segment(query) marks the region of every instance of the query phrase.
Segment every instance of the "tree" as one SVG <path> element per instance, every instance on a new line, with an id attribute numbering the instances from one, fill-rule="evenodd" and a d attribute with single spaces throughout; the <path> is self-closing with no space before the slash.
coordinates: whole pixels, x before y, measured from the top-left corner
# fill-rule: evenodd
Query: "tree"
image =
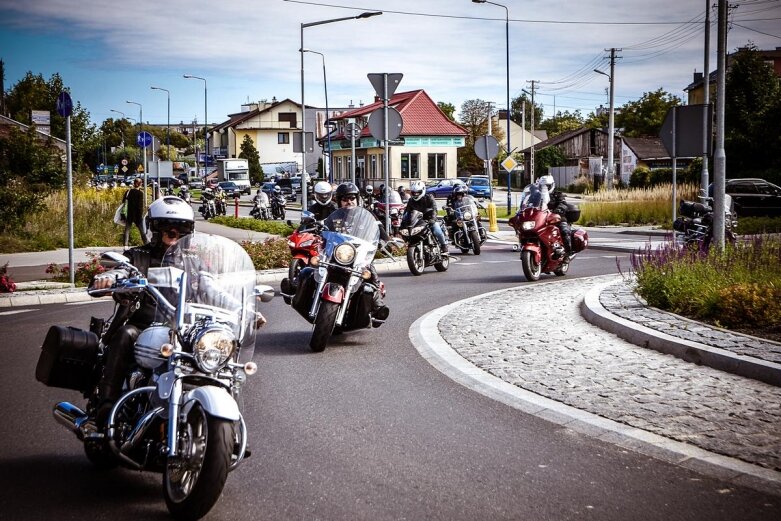
<path id="1" fill-rule="evenodd" d="M 465 101 L 462 105 L 460 113 L 460 123 L 467 131 L 467 135 L 465 141 L 465 147 L 459 149 L 458 154 L 458 170 L 482 171 L 484 167 L 483 160 L 477 157 L 474 151 L 474 145 L 477 139 L 488 133 L 488 117 L 490 106 L 489 102 L 478 99 Z M 500 142 L 504 139 L 505 133 L 499 126 L 493 126 L 491 134 Z"/>
<path id="2" fill-rule="evenodd" d="M 262 183 L 264 179 L 263 171 L 259 161 L 259 154 L 250 135 L 245 135 L 240 147 L 240 151 L 239 158 L 247 159 L 249 168 L 250 180 L 251 184 L 255 184 Z"/>
<path id="3" fill-rule="evenodd" d="M 727 71 L 725 94 L 725 150 L 727 161 L 727 170 L 729 177 L 756 176 L 765 177 L 766 170 L 777 170 L 781 163 L 778 152 L 781 148 L 781 80 L 774 72 L 771 66 L 767 65 L 753 44 L 736 52 Z"/>
<path id="4" fill-rule="evenodd" d="M 455 122 L 455 107 L 452 103 L 438 102 L 437 105 L 440 109 L 450 120 Z"/>
<path id="5" fill-rule="evenodd" d="M 531 127 L 531 122 L 532 106 L 530 98 L 524 92 L 523 94 L 511 100 L 511 120 L 520 125 L 521 123 L 525 121 L 526 128 L 529 131 Z M 535 129 L 540 128 L 544 113 L 542 105 L 535 102 L 534 105 L 534 113 Z M 524 115 L 525 113 L 525 120 L 523 119 Z"/>
<path id="6" fill-rule="evenodd" d="M 564 153 L 556 146 L 549 146 L 535 153 L 535 178 L 537 178 L 548 173 L 548 167 L 562 166 L 565 165 L 566 159 Z"/>
<path id="7" fill-rule="evenodd" d="M 581 128 L 584 123 L 583 117 L 578 109 L 573 114 L 568 111 L 563 112 L 559 111 L 556 115 L 541 122 L 537 128 L 542 130 L 546 130 L 549 138 L 569 131 Z"/>
<path id="8" fill-rule="evenodd" d="M 663 123 L 669 109 L 682 104 L 682 100 L 678 97 L 666 92 L 661 88 L 653 92 L 644 93 L 640 100 L 626 103 L 614 116 L 615 128 L 623 128 L 623 135 L 630 137 L 658 137 Z"/>

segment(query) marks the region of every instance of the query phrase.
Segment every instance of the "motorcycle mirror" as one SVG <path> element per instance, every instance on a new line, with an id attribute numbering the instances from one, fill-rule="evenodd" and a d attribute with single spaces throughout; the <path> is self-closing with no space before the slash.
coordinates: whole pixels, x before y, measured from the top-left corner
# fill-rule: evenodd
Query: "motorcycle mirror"
<path id="1" fill-rule="evenodd" d="M 272 300 L 275 295 L 275 291 L 271 286 L 265 285 L 256 285 L 254 288 L 254 294 L 256 297 L 260 297 L 261 302 L 268 302 Z"/>
<path id="2" fill-rule="evenodd" d="M 129 258 L 116 252 L 109 251 L 102 254 L 100 260 L 100 265 L 105 268 L 110 269 L 115 268 L 120 265 L 129 263 Z"/>
<path id="3" fill-rule="evenodd" d="M 315 221 L 315 216 L 312 212 L 308 211 L 304 211 L 302 212 L 301 223 L 304 224 L 310 224 Z"/>

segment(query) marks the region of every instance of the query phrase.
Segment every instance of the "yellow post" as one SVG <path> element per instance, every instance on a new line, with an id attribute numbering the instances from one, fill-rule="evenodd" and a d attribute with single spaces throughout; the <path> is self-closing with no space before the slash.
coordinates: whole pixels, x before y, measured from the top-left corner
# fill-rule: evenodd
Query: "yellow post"
<path id="1" fill-rule="evenodd" d="M 489 202 L 487 206 L 487 211 L 489 222 L 489 232 L 497 232 L 499 231 L 498 227 L 497 218 L 496 206 L 494 202 Z"/>

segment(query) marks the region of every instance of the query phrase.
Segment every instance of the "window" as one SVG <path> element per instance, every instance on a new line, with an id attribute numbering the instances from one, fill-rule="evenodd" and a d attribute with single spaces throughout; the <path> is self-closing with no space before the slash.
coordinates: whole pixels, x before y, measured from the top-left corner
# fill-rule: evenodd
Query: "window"
<path id="1" fill-rule="evenodd" d="M 378 176 L 378 167 L 377 165 L 378 157 L 375 153 L 370 156 L 370 168 L 368 177 L 371 178 L 377 178 Z"/>
<path id="2" fill-rule="evenodd" d="M 446 163 L 446 154 L 428 154 L 428 179 L 442 179 L 446 177 L 445 167 Z"/>
<path id="3" fill-rule="evenodd" d="M 297 128 L 297 113 L 293 112 L 280 112 L 278 115 L 278 122 L 288 122 L 291 128 Z"/>
<path id="4" fill-rule="evenodd" d="M 420 177 L 419 170 L 419 154 L 401 154 L 401 177 L 408 179 L 416 179 Z"/>
<path id="5" fill-rule="evenodd" d="M 290 142 L 290 134 L 286 132 L 279 132 L 278 135 L 278 144 L 289 144 Z"/>

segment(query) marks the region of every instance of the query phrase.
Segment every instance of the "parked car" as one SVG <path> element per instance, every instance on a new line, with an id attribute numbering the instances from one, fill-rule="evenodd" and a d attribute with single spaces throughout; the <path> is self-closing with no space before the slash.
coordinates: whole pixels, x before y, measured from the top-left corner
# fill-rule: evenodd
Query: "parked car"
<path id="1" fill-rule="evenodd" d="M 438 181 L 431 181 L 427 186 L 426 192 L 436 198 L 447 198 L 452 194 L 453 188 L 456 184 L 466 184 L 460 179 L 443 179 Z"/>
<path id="2" fill-rule="evenodd" d="M 242 195 L 244 188 L 231 181 L 224 181 L 217 184 L 225 193 L 228 198 L 240 197 Z"/>
<path id="3" fill-rule="evenodd" d="M 475 197 L 480 198 L 492 199 L 492 187 L 488 176 L 480 175 L 474 175 L 466 179 L 466 183 L 469 188 L 469 194 Z"/>
<path id="4" fill-rule="evenodd" d="M 740 217 L 745 216 L 781 216 L 781 188 L 763 179 L 755 178 L 744 178 L 740 179 L 727 179 L 725 185 L 725 192 L 731 196 L 735 213 Z M 708 192 L 712 192 L 712 184 Z"/>

